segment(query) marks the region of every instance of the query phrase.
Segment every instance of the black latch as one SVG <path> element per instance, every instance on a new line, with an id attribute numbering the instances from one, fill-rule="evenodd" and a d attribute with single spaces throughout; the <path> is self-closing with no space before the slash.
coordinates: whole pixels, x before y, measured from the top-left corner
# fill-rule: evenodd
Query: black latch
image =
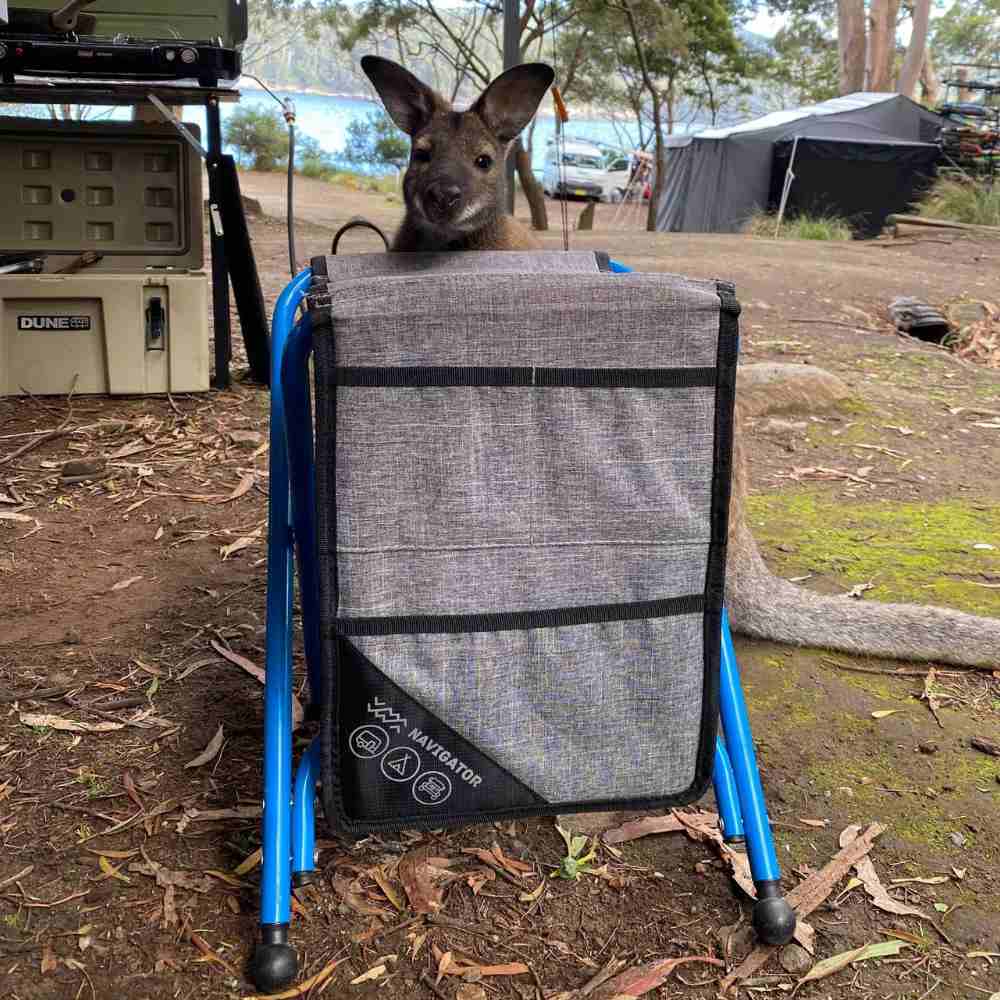
<path id="1" fill-rule="evenodd" d="M 145 313 L 146 335 L 146 350 L 164 350 L 165 346 L 164 340 L 165 336 L 166 316 L 161 297 L 156 296 L 149 299 Z"/>

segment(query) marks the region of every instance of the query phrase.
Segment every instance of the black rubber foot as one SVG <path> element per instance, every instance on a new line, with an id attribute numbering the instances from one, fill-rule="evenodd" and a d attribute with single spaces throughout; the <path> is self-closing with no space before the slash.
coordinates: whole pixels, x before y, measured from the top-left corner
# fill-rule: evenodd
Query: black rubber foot
<path id="1" fill-rule="evenodd" d="M 291 878 L 293 888 L 301 888 L 314 883 L 317 879 L 317 873 L 314 871 L 303 871 L 301 872 L 293 872 Z"/>
<path id="2" fill-rule="evenodd" d="M 796 916 L 792 908 L 780 894 L 780 889 L 776 882 L 757 884 L 758 900 L 753 907 L 752 920 L 754 928 L 759 939 L 767 945 L 785 945 L 792 940 L 796 924 Z"/>
<path id="3" fill-rule="evenodd" d="M 744 835 L 736 835 L 736 836 L 724 838 L 724 842 L 728 845 L 734 845 L 736 846 L 745 845 L 746 839 Z"/>
<path id="4" fill-rule="evenodd" d="M 263 993 L 267 994 L 280 992 L 288 988 L 296 978 L 298 970 L 297 956 L 294 950 L 288 943 L 288 925 L 262 925 L 262 941 L 257 945 L 251 965 L 251 974 L 256 987 Z"/>

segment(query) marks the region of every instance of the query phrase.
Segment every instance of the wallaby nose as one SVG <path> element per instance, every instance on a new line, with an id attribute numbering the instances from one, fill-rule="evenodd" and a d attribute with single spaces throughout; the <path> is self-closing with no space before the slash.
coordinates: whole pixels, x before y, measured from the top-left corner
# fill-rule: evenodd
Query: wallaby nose
<path id="1" fill-rule="evenodd" d="M 459 204 L 462 194 L 461 189 L 457 184 L 437 183 L 431 185 L 427 188 L 425 196 L 429 207 L 433 213 L 441 217 L 448 215 Z"/>

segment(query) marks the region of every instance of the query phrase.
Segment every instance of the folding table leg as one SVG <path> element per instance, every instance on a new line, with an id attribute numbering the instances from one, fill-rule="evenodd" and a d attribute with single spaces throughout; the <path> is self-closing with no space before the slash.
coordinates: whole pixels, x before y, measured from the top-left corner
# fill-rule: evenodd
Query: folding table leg
<path id="1" fill-rule="evenodd" d="M 315 788 L 320 768 L 320 741 L 317 736 L 303 756 L 296 771 L 294 797 L 292 807 L 292 885 L 297 887 L 309 884 L 315 869 Z"/>
<path id="2" fill-rule="evenodd" d="M 728 753 L 722 740 L 719 736 L 716 741 L 715 762 L 713 776 L 714 791 L 719 808 L 725 843 L 732 844 L 745 842 L 745 836 L 738 791 Z"/>
<path id="3" fill-rule="evenodd" d="M 297 955 L 288 942 L 291 907 L 292 813 L 292 650 L 293 550 L 284 395 L 280 375 L 285 345 L 293 327 L 296 311 L 308 286 L 310 274 L 304 271 L 286 287 L 275 306 L 272 339 L 268 540 L 266 662 L 264 704 L 264 776 L 261 889 L 261 937 L 252 960 L 252 976 L 262 992 L 277 992 L 293 982 L 298 970 Z"/>
<path id="4" fill-rule="evenodd" d="M 751 871 L 758 897 L 753 912 L 753 923 L 758 936 L 767 944 L 784 944 L 791 940 L 796 922 L 794 911 L 780 893 L 780 871 L 775 851 L 744 698 L 727 615 L 724 610 L 722 628 L 720 708 L 726 748 L 731 765 L 743 822 Z"/>

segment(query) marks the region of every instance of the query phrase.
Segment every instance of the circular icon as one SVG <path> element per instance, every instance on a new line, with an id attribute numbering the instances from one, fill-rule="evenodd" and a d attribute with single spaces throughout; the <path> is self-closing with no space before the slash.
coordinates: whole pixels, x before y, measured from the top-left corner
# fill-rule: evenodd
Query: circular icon
<path id="1" fill-rule="evenodd" d="M 384 776 L 392 781 L 399 782 L 409 781 L 417 775 L 420 770 L 421 762 L 419 754 L 413 749 L 409 747 L 395 747 L 386 752 L 381 761 L 381 770 Z"/>
<path id="2" fill-rule="evenodd" d="M 413 784 L 412 793 L 415 800 L 420 804 L 428 806 L 437 806 L 443 804 L 450 796 L 452 792 L 452 783 L 448 776 L 439 771 L 428 771 L 419 775 Z"/>
<path id="3" fill-rule="evenodd" d="M 375 725 L 361 725 L 352 732 L 348 742 L 352 753 L 358 758 L 367 759 L 378 757 L 388 748 L 390 740 L 388 733 L 382 727 Z"/>

